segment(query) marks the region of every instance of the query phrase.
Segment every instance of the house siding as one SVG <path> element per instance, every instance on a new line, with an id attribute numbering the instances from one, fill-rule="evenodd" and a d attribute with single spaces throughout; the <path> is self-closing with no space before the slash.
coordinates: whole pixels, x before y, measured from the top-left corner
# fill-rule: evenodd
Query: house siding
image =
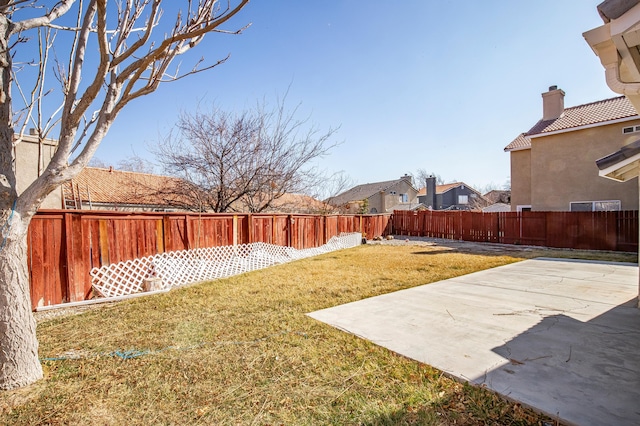
<path id="1" fill-rule="evenodd" d="M 379 192 L 369 197 L 369 204 L 368 209 L 369 207 L 369 213 L 383 213 L 382 209 L 383 199 L 383 192 Z"/>
<path id="2" fill-rule="evenodd" d="M 595 161 L 600 158 L 639 138 L 640 134 L 622 135 L 622 127 L 640 124 L 640 120 L 603 126 L 531 139 L 532 145 L 530 152 L 530 181 L 537 184 L 530 186 L 532 211 L 570 211 L 570 203 L 580 201 L 620 200 L 622 210 L 638 210 L 637 179 L 622 183 L 600 177 Z M 518 194 L 517 202 L 512 199 L 512 205 L 527 204 L 525 199 Z M 512 177 L 512 193 L 516 194 L 514 183 Z M 512 161 L 515 155 L 521 151 L 512 152 Z M 524 168 L 524 163 L 518 166 Z"/>
<path id="3" fill-rule="evenodd" d="M 390 187 L 382 193 L 376 194 L 369 198 L 370 202 L 369 208 L 371 213 L 374 207 L 377 209 L 377 213 L 386 213 L 389 211 L 393 211 L 393 207 L 394 207 L 400 204 L 408 204 L 400 202 L 400 194 L 408 194 L 408 203 L 418 205 L 417 195 L 417 191 L 409 182 L 402 180 Z M 384 197 L 384 205 L 382 205 L 382 197 Z M 395 191 L 395 195 L 391 193 Z"/>
<path id="4" fill-rule="evenodd" d="M 450 208 L 458 209 L 462 209 L 464 210 L 473 208 L 474 200 L 477 196 L 477 193 L 466 185 L 461 185 L 463 186 L 455 187 L 437 196 L 438 206 L 438 210 Z M 460 195 L 464 195 L 468 196 L 468 204 L 458 204 L 458 198 Z"/>
<path id="5" fill-rule="evenodd" d="M 531 196 L 531 183 L 532 179 L 531 168 L 531 149 L 514 151 L 510 152 L 511 168 L 511 207 L 512 211 L 516 211 L 518 206 L 528 205 L 532 205 Z"/>

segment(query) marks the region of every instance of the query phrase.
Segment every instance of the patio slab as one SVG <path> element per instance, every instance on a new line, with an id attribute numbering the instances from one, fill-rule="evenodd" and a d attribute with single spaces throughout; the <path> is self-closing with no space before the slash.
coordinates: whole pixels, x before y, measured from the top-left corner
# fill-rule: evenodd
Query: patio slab
<path id="1" fill-rule="evenodd" d="M 314 312 L 308 316 L 373 342 L 400 354 L 435 367 L 461 380 L 483 386 L 569 424 L 584 425 L 640 425 L 640 311 L 637 307 L 638 283 L 638 266 L 634 264 L 537 258 Z"/>

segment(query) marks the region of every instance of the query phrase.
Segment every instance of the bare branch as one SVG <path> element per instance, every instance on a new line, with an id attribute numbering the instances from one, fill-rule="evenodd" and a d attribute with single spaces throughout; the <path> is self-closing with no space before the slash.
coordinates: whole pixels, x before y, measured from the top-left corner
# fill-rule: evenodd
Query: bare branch
<path id="1" fill-rule="evenodd" d="M 15 22 L 11 32 L 11 34 L 16 34 L 31 29 L 39 27 L 43 27 L 48 25 L 55 20 L 69 11 L 69 10 L 76 0 L 59 0 L 55 7 L 54 7 L 46 14 L 42 16 L 28 19 L 21 21 Z"/>

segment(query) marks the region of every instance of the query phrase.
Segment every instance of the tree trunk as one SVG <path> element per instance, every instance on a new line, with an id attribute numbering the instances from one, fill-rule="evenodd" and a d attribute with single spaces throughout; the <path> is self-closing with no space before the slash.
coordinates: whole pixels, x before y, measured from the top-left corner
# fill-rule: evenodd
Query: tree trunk
<path id="1" fill-rule="evenodd" d="M 11 389 L 28 385 L 40 379 L 43 375 L 38 356 L 38 342 L 36 336 L 36 325 L 31 308 L 28 271 L 27 266 L 27 226 L 15 211 L 3 233 L 6 239 L 0 249 L 0 389 Z"/>

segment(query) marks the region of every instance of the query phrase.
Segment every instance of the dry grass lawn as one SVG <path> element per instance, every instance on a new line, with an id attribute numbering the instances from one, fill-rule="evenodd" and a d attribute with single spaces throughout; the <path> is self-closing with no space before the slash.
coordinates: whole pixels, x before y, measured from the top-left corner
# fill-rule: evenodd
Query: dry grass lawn
<path id="1" fill-rule="evenodd" d="M 174 290 L 169 293 L 105 306 L 82 313 L 41 322 L 37 329 L 46 378 L 29 388 L 0 393 L 0 424 L 31 425 L 85 424 L 232 425 L 401 425 L 422 424 L 445 425 L 538 425 L 555 423 L 487 391 L 452 381 L 435 369 L 403 357 L 307 317 L 307 312 L 501 265 L 541 254 L 536 251 L 510 252 L 508 257 L 494 253 L 468 253 L 436 247 L 366 245 L 230 278 Z M 542 254 L 593 257 L 593 253 L 566 252 L 545 250 Z M 608 259 L 634 261 L 634 256 L 603 254 Z"/>

